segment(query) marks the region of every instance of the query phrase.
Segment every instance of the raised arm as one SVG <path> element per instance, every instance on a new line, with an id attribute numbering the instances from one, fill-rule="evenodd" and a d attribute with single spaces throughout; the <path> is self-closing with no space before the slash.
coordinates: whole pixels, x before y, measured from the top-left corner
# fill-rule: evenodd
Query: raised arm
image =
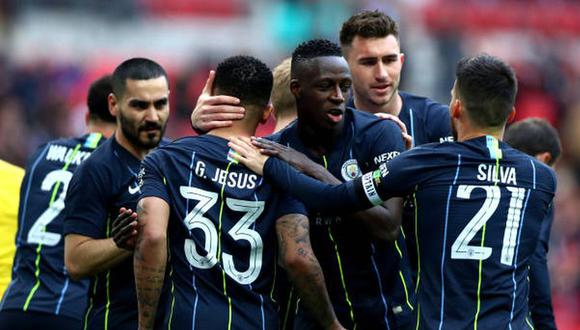
<path id="1" fill-rule="evenodd" d="M 231 96 L 219 95 L 212 95 L 212 88 L 215 75 L 215 71 L 211 70 L 202 92 L 197 101 L 196 106 L 192 112 L 191 117 L 192 128 L 199 134 L 203 134 L 215 128 L 232 126 L 232 120 L 238 120 L 244 118 L 245 109 L 239 105 L 239 99 Z"/>
<path id="2" fill-rule="evenodd" d="M 328 295 L 322 270 L 317 259 L 312 250 L 309 237 L 309 225 L 307 216 L 299 214 L 290 214 L 282 217 L 277 220 L 276 225 L 281 262 L 298 292 L 301 300 L 311 315 L 318 321 L 319 325 L 325 329 L 343 329 L 336 317 Z"/>
<path id="3" fill-rule="evenodd" d="M 393 240 L 397 238 L 400 232 L 401 219 L 402 213 L 402 198 L 392 198 L 381 204 L 349 215 L 349 218 L 363 223 L 369 228 L 369 232 L 377 238 L 382 239 Z M 333 185 L 340 185 L 342 182 L 331 174 L 329 171 L 319 164 L 313 161 L 302 153 L 294 149 L 263 138 L 252 138 L 252 144 L 259 149 L 261 153 L 270 156 L 274 156 L 286 162 L 299 171 L 325 183 Z"/>
<path id="4" fill-rule="evenodd" d="M 145 197 L 140 200 L 137 207 L 137 211 L 139 215 L 139 231 L 133 260 L 138 306 L 138 313 L 139 329 L 153 329 L 159 300 L 163 285 L 167 260 L 167 228 L 169 217 L 169 205 L 163 199 L 156 197 Z"/>
<path id="5" fill-rule="evenodd" d="M 235 138 L 228 145 L 238 153 L 230 155 L 256 173 L 263 176 L 282 189 L 288 192 L 307 206 L 325 213 L 336 214 L 366 209 L 382 202 L 376 193 L 369 199 L 361 192 L 363 182 L 361 178 L 338 185 L 327 184 L 298 172 L 287 163 L 277 158 L 263 155 L 252 145 L 249 139 Z M 372 181 L 370 185 L 374 187 Z M 369 201 L 373 200 L 374 204 Z"/>

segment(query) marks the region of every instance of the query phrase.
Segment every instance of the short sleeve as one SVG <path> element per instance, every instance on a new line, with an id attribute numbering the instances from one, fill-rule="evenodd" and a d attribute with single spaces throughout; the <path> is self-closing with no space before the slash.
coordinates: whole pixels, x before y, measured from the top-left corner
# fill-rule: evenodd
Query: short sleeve
<path id="1" fill-rule="evenodd" d="M 405 151 L 405 148 L 401 130 L 395 123 L 389 120 L 380 120 L 373 128 L 372 132 L 366 136 L 372 136 L 373 140 L 369 141 L 370 147 L 370 156 L 372 160 L 371 169 L 376 169 L 383 163 L 388 162 L 398 156 L 401 152 Z"/>
<path id="2" fill-rule="evenodd" d="M 111 193 L 110 189 L 111 185 L 109 175 L 103 167 L 92 163 L 90 159 L 81 165 L 75 172 L 70 182 L 65 201 L 66 215 L 64 222 L 64 235 L 73 233 L 95 238 L 105 238 L 108 213 L 107 203 Z"/>
<path id="3" fill-rule="evenodd" d="M 166 180 L 159 168 L 157 164 L 159 155 L 155 152 L 147 157 L 142 161 L 141 169 L 139 173 L 139 184 L 141 187 L 141 199 L 145 197 L 157 197 L 162 199 L 170 205 L 171 203 L 166 184 Z"/>
<path id="4" fill-rule="evenodd" d="M 292 214 L 302 214 L 307 216 L 308 214 L 307 210 L 304 204 L 287 193 L 280 192 L 281 195 L 279 199 L 279 204 L 277 208 L 277 219 L 285 215 Z"/>

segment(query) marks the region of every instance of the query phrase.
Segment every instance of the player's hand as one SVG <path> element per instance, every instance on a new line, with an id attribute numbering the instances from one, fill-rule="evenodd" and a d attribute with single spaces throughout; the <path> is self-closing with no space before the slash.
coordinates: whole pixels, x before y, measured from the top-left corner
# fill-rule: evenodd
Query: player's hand
<path id="1" fill-rule="evenodd" d="M 113 222 L 111 232 L 111 236 L 117 247 L 131 251 L 134 250 L 136 241 L 137 233 L 137 213 L 123 207 L 119 209 L 119 214 Z"/>
<path id="2" fill-rule="evenodd" d="M 282 145 L 270 140 L 262 138 L 252 137 L 252 144 L 259 149 L 262 154 L 277 157 L 287 162 L 299 171 L 312 176 L 321 166 L 321 165 L 311 160 L 304 154 L 290 147 Z"/>
<path id="3" fill-rule="evenodd" d="M 385 119 L 393 121 L 394 123 L 398 125 L 402 132 L 402 136 L 405 144 L 405 147 L 407 150 L 412 148 L 413 144 L 413 140 L 412 136 L 409 135 L 405 124 L 396 116 L 386 113 L 375 113 L 375 117 L 376 116 L 382 119 Z"/>
<path id="4" fill-rule="evenodd" d="M 245 110 L 240 104 L 240 100 L 235 97 L 223 95 L 212 95 L 212 89 L 215 76 L 215 71 L 211 70 L 201 94 L 198 98 L 195 108 L 191 115 L 191 121 L 192 127 L 197 133 L 202 134 L 216 128 L 232 126 L 233 120 L 238 120 L 244 118 Z"/>
<path id="5" fill-rule="evenodd" d="M 237 153 L 231 153 L 229 156 L 235 159 L 244 165 L 257 174 L 263 175 L 263 169 L 266 162 L 269 157 L 266 155 L 261 154 L 259 150 L 253 146 L 250 139 L 246 137 L 237 137 L 230 139 L 228 146 L 233 149 Z"/>

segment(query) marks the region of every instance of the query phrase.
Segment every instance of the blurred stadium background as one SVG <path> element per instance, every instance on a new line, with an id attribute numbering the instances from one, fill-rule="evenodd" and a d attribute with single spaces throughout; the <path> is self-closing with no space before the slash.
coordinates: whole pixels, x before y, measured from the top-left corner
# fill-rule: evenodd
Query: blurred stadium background
<path id="1" fill-rule="evenodd" d="M 192 133 L 188 117 L 205 82 L 208 70 L 225 57 L 241 53 L 257 56 L 273 67 L 286 57 L 299 42 L 315 37 L 324 37 L 336 41 L 342 21 L 361 9 L 379 9 L 400 21 L 402 49 L 407 54 L 400 89 L 428 96 L 443 103 L 448 103 L 456 61 L 464 55 L 485 52 L 502 57 L 516 68 L 520 87 L 517 103 L 518 119 L 532 116 L 545 118 L 558 128 L 564 145 L 564 156 L 558 165 L 559 184 L 549 260 L 556 317 L 560 329 L 580 329 L 580 160 L 580 2 L 576 0 L 411 0 L 404 1 L 346 0 L 340 2 L 328 0 L 157 0 L 2 0 L 0 4 L 0 158 L 22 167 L 36 146 L 56 137 L 75 135 L 84 132 L 84 120 L 86 91 L 91 81 L 113 70 L 118 63 L 129 57 L 142 56 L 153 58 L 168 69 L 171 83 L 171 117 L 167 133 L 172 138 Z M 260 128 L 260 134 L 268 134 L 273 127 L 272 122 Z"/>

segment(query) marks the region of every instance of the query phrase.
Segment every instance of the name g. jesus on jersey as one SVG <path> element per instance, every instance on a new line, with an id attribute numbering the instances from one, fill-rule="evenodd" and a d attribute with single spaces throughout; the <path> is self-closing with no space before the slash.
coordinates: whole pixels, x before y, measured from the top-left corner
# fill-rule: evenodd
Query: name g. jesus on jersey
<path id="1" fill-rule="evenodd" d="M 258 178 L 257 174 L 241 173 L 233 171 L 229 171 L 218 168 L 215 168 L 215 173 L 206 173 L 207 165 L 202 161 L 197 161 L 195 165 L 195 169 L 194 173 L 199 177 L 205 179 L 210 179 L 211 181 L 219 183 L 221 185 L 225 185 L 231 188 L 244 189 L 252 189 L 256 188 L 256 183 L 258 182 Z"/>

